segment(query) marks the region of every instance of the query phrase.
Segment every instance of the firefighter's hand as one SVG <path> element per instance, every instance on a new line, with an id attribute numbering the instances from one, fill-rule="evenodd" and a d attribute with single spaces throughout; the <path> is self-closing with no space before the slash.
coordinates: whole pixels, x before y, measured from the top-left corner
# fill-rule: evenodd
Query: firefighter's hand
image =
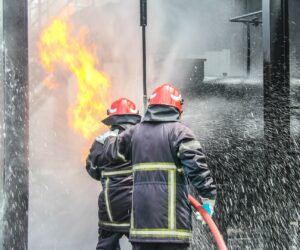
<path id="1" fill-rule="evenodd" d="M 102 144 L 104 144 L 105 140 L 109 137 L 116 136 L 118 135 L 118 129 L 111 131 L 107 131 L 107 132 L 101 135 L 96 138 L 96 141 Z"/>
<path id="2" fill-rule="evenodd" d="M 210 216 L 212 216 L 214 211 L 215 201 L 214 199 L 205 198 L 201 198 L 202 202 L 202 206 Z"/>

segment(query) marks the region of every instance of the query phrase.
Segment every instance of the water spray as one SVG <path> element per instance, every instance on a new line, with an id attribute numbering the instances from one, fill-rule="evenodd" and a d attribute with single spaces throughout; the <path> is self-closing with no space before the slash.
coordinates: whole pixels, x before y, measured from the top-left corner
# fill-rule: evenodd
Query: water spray
<path id="1" fill-rule="evenodd" d="M 191 204 L 201 215 L 203 219 L 207 224 L 215 240 L 219 250 L 228 250 L 228 249 L 219 230 L 214 222 L 211 217 L 202 206 L 195 198 L 190 195 L 189 194 L 188 198 Z"/>
<path id="2" fill-rule="evenodd" d="M 3 207 L 3 224 L 1 224 L 0 249 L 9 250 L 7 249 L 28 250 L 28 224 L 29 180 L 29 108 L 29 92 L 28 69 L 28 24 L 27 20 L 28 14 L 28 1 L 6 0 L 0 2 L 0 19 L 1 23 L 0 32 L 0 37 L 2 49 L 2 53 L 0 61 L 1 66 L 0 73 L 0 99 L 1 103 L 0 118 L 0 147 L 1 151 L 0 156 L 1 166 L 0 170 L 2 179 L 0 183 L 3 189 Z"/>

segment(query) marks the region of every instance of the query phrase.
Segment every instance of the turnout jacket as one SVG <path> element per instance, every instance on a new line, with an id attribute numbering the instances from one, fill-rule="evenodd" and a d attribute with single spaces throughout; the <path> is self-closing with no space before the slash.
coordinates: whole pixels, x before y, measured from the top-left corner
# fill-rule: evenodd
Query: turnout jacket
<path id="1" fill-rule="evenodd" d="M 98 214 L 99 218 L 99 228 L 117 232 L 129 232 L 130 221 L 132 190 L 133 179 L 132 174 L 132 166 L 130 161 L 128 161 L 117 163 L 111 163 L 103 157 L 101 157 L 103 153 L 103 135 L 98 137 L 97 137 L 92 146 L 86 161 L 86 169 L 91 177 L 101 182 L 102 186 L 102 190 L 99 196 L 98 202 L 99 210 Z M 116 134 L 121 133 L 125 130 L 133 126 L 133 124 L 117 124 L 117 122 L 124 122 L 124 116 L 118 118 L 114 117 L 113 119 L 113 123 L 118 125 L 113 125 L 111 130 L 113 130 Z M 141 119 L 134 119 L 138 122 Z M 109 120 L 111 123 L 112 119 Z"/>
<path id="2" fill-rule="evenodd" d="M 176 109 L 168 106 L 157 105 L 148 108 L 143 122 L 125 131 L 116 137 L 109 137 L 105 142 L 105 157 L 112 161 L 119 162 L 123 162 L 128 159 L 132 160 L 134 181 L 132 204 L 133 204 L 131 220 L 130 239 L 131 242 L 151 242 L 188 243 L 191 235 L 191 209 L 188 200 L 188 179 L 202 197 L 214 199 L 216 195 L 216 188 L 205 160 L 205 156 L 198 141 L 197 141 L 193 132 L 183 124 L 179 122 L 179 114 Z"/>

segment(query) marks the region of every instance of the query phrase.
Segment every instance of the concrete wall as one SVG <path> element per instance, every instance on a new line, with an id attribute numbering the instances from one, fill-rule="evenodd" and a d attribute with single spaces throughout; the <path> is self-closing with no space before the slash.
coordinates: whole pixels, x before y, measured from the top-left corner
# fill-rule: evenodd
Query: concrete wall
<path id="1" fill-rule="evenodd" d="M 205 63 L 205 76 L 222 76 L 224 72 L 228 75 L 231 74 L 230 61 L 230 52 L 229 48 L 224 50 L 218 51 L 206 51 L 203 57 L 204 58 L 208 60 Z"/>

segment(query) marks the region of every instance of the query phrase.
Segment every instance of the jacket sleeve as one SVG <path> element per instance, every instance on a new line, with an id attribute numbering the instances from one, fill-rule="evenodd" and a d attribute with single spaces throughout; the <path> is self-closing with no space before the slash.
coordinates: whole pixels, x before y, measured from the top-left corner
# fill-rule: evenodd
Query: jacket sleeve
<path id="1" fill-rule="evenodd" d="M 187 176 L 189 180 L 201 197 L 206 198 L 214 199 L 216 196 L 216 186 L 211 175 L 211 173 L 206 162 L 206 158 L 204 153 L 199 142 L 196 138 L 193 132 L 183 124 L 178 123 L 174 128 L 172 135 L 176 153 L 179 160 L 183 167 L 185 175 Z"/>
<path id="2" fill-rule="evenodd" d="M 86 160 L 86 169 L 90 176 L 95 179 L 98 180 L 100 180 L 101 174 L 101 159 L 103 159 L 102 154 L 103 156 L 103 145 L 97 141 L 95 141 L 92 146 L 90 150 L 89 154 Z"/>
<path id="3" fill-rule="evenodd" d="M 135 127 L 135 126 L 132 127 L 124 131 L 117 136 L 111 136 L 106 139 L 104 145 L 104 155 L 103 155 L 106 159 L 107 160 L 114 163 L 121 162 L 125 162 L 131 160 L 131 145 L 132 147 L 131 141 Z"/>

